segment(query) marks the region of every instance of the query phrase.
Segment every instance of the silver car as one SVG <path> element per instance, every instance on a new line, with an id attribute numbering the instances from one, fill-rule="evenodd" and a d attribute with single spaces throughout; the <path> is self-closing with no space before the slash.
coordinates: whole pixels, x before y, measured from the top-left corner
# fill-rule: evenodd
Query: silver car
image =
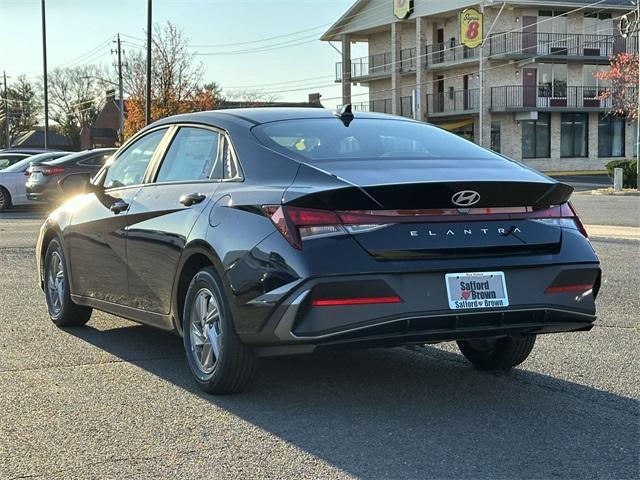
<path id="1" fill-rule="evenodd" d="M 25 157 L 0 171 L 0 212 L 12 206 L 23 205 L 31 203 L 27 198 L 25 185 L 29 172 L 29 168 L 42 162 L 55 159 L 69 154 L 69 152 L 49 152 Z"/>

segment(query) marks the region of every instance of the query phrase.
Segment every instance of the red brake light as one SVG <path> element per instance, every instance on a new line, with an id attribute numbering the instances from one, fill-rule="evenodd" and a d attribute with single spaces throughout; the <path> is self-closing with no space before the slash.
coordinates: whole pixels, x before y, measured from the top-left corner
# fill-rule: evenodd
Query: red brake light
<path id="1" fill-rule="evenodd" d="M 58 167 L 46 166 L 41 169 L 42 174 L 46 176 L 59 174 L 64 172 L 66 170 L 62 167 Z"/>
<path id="2" fill-rule="evenodd" d="M 577 284 L 573 285 L 565 285 L 548 287 L 545 291 L 546 294 L 567 293 L 585 292 L 592 289 L 594 285 L 588 284 Z"/>
<path id="3" fill-rule="evenodd" d="M 374 304 L 378 304 L 401 303 L 402 301 L 400 297 L 396 296 L 388 296 L 384 297 L 361 297 L 351 298 L 329 299 L 317 299 L 312 301 L 311 306 L 338 306 L 355 305 Z"/>

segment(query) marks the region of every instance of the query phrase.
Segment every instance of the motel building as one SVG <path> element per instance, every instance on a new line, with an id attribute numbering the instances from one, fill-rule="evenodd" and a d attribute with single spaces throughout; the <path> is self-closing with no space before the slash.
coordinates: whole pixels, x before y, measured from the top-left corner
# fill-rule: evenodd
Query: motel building
<path id="1" fill-rule="evenodd" d="M 427 121 L 543 171 L 602 170 L 610 160 L 635 157 L 635 123 L 611 114 L 611 100 L 600 96 L 611 87 L 594 76 L 595 72 L 608 68 L 610 55 L 624 52 L 636 53 L 637 38 L 623 38 L 618 31 L 619 18 L 633 8 L 629 0 L 585 0 L 486 1 L 482 4 L 461 0 L 358 0 L 322 37 L 323 41 L 341 42 L 342 61 L 336 64 L 336 82 L 342 85 L 342 104 L 350 103 L 355 111 L 371 111 L 395 114 Z M 368 55 L 361 58 L 351 58 L 352 44 L 366 42 Z M 466 41 L 475 34 L 477 39 L 485 38 L 484 45 L 470 48 L 461 42 L 464 31 Z M 353 85 L 368 87 L 368 97 L 351 95 Z M 478 18 L 475 13 L 482 17 L 482 31 L 478 37 L 478 25 L 470 26 L 468 22 Z M 464 11 L 472 14 L 463 19 Z"/>

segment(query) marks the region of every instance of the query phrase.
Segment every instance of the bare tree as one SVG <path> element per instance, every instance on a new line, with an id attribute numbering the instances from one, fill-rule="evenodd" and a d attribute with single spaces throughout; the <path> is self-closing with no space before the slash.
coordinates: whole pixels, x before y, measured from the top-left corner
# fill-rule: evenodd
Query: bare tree
<path id="1" fill-rule="evenodd" d="M 105 92 L 108 85 L 99 79 L 109 74 L 105 70 L 95 65 L 87 65 L 64 69 L 54 69 L 49 76 L 49 89 L 50 117 L 52 121 L 58 125 L 61 133 L 67 135 L 76 148 L 80 146 L 80 133 L 83 126 L 92 124 L 95 120 L 105 99 Z"/>
<path id="2" fill-rule="evenodd" d="M 227 97 L 228 99 L 243 102 L 254 105 L 258 104 L 275 102 L 279 99 L 278 95 L 267 93 L 259 89 L 240 89 L 228 92 Z"/>
<path id="3" fill-rule="evenodd" d="M 7 86 L 7 99 L 9 115 L 9 129 L 10 139 L 13 140 L 33 129 L 37 125 L 42 103 L 41 96 L 38 89 L 38 85 L 31 82 L 24 76 L 19 76 L 14 82 Z M 0 142 L 3 146 L 6 141 L 4 133 L 6 119 L 0 120 L 0 129 L 2 133 Z"/>

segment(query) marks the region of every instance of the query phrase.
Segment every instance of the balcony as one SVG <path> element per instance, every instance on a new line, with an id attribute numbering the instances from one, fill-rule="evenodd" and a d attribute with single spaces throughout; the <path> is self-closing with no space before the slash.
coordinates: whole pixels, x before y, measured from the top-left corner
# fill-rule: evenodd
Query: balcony
<path id="1" fill-rule="evenodd" d="M 402 49 L 400 52 L 400 73 L 406 73 L 415 72 L 417 64 L 417 50 L 415 47 L 413 48 Z"/>
<path id="2" fill-rule="evenodd" d="M 368 102 L 357 102 L 351 104 L 352 110 L 352 111 L 359 112 L 368 112 L 370 108 L 370 103 Z M 343 106 L 344 105 L 337 105 L 336 108 L 337 111 L 340 111 Z"/>
<path id="3" fill-rule="evenodd" d="M 374 112 L 383 113 L 387 113 L 392 114 L 392 101 L 390 97 L 385 99 L 378 99 L 369 101 L 369 111 Z"/>
<path id="4" fill-rule="evenodd" d="M 444 92 L 427 95 L 427 112 L 429 117 L 433 117 L 455 115 L 473 114 L 478 112 L 479 89 L 468 89 L 448 92 Z"/>
<path id="5" fill-rule="evenodd" d="M 384 77 L 392 74 L 391 53 L 382 53 L 374 55 L 352 59 L 351 66 L 351 81 L 358 81 L 369 80 L 379 77 Z M 342 78 L 342 62 L 336 62 L 336 82 L 341 82 Z"/>
<path id="6" fill-rule="evenodd" d="M 612 98 L 602 98 L 603 93 L 611 91 L 609 87 L 578 86 L 556 87 L 553 92 L 549 86 L 537 86 L 527 87 L 518 85 L 491 87 L 491 111 L 496 112 L 510 112 L 539 110 L 544 111 L 605 111 L 612 108 Z"/>
<path id="7" fill-rule="evenodd" d="M 620 36 L 608 35 L 582 34 L 539 33 L 529 32 L 507 32 L 493 34 L 487 42 L 489 47 L 489 56 L 507 59 L 522 59 L 537 56 L 545 56 L 570 60 L 583 60 L 607 62 L 609 57 L 614 54 L 627 52 L 634 53 L 636 49 L 634 38 L 624 38 Z"/>
<path id="8" fill-rule="evenodd" d="M 479 57 L 479 48 L 471 49 L 456 42 L 449 42 L 445 43 L 439 43 L 431 45 L 427 45 L 426 50 L 426 67 L 430 69 L 445 68 L 469 62 L 477 61 Z"/>

